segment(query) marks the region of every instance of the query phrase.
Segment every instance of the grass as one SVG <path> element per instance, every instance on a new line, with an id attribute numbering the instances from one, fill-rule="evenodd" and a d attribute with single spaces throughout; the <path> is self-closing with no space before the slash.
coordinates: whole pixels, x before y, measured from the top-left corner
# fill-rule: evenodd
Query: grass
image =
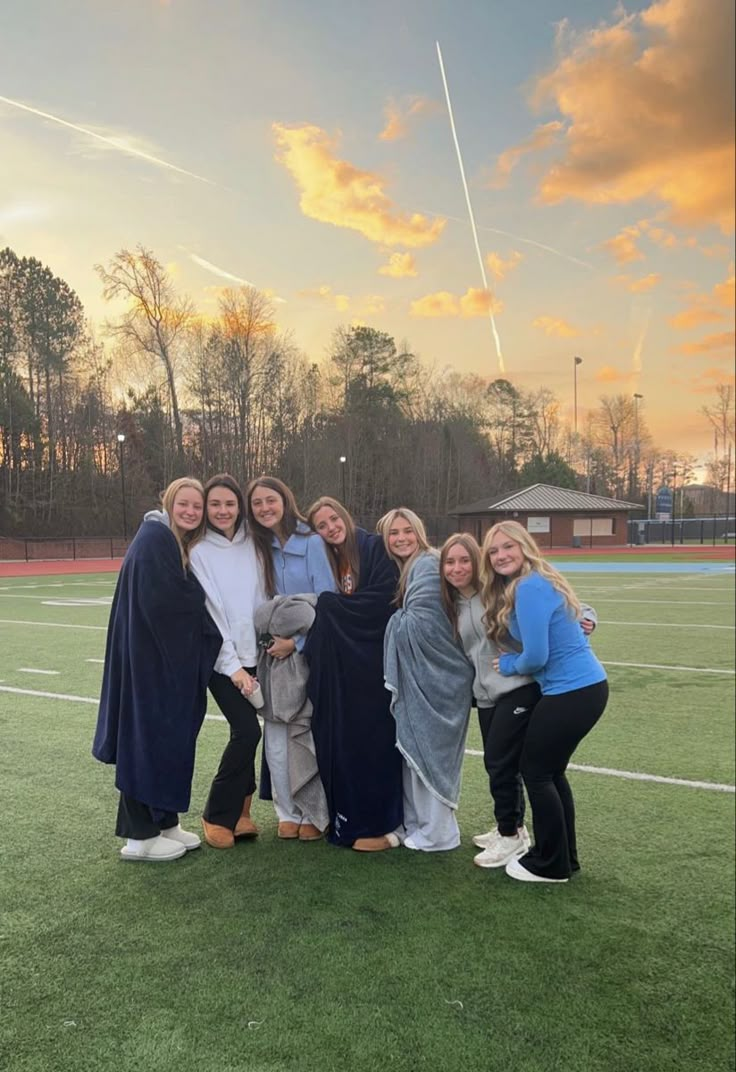
<path id="1" fill-rule="evenodd" d="M 472 866 L 470 835 L 491 825 L 487 785 L 480 758 L 467 756 L 459 817 L 465 844 L 454 853 L 427 855 L 399 851 L 369 857 L 328 846 L 278 842 L 271 805 L 257 804 L 261 838 L 222 853 L 207 848 L 161 868 L 120 863 L 112 830 L 115 801 L 112 771 L 92 761 L 89 751 L 96 713 L 94 705 L 2 692 L 3 861 L 0 872 L 3 1032 L 0 1048 L 12 1072 L 134 1072 L 370 1072 L 376 1069 L 499 1072 L 719 1072 L 733 1067 L 733 795 L 582 773 L 572 775 L 579 810 L 582 871 L 567 887 L 525 886 Z M 612 700 L 605 717 L 575 755 L 575 762 L 733 784 L 733 677 L 611 667 Z M 602 621 L 593 641 L 603 660 L 733 668 L 733 632 L 607 625 L 607 620 L 733 625 L 733 580 L 723 576 L 585 574 L 572 576 L 579 593 L 595 605 Z M 104 631 L 1 625 L 1 686 L 94 697 L 100 680 Z M 89 577 L 0 581 L 0 618 L 105 626 L 106 606 L 54 607 L 46 601 L 111 593 L 111 577 Z M 189 827 L 195 826 L 227 732 L 223 723 L 207 721 L 201 734 Z M 19 673 L 19 667 L 59 670 L 58 677 Z M 474 725 L 468 747 L 480 744 Z"/>

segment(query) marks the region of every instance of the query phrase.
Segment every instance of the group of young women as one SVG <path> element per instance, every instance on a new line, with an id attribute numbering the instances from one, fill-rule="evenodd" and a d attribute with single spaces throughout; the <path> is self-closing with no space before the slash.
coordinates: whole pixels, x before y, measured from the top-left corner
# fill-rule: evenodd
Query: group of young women
<path id="1" fill-rule="evenodd" d="M 574 750 L 602 714 L 607 700 L 607 679 L 585 636 L 595 625 L 595 613 L 581 605 L 565 579 L 545 561 L 524 527 L 512 520 L 492 526 L 480 547 L 468 533 L 450 536 L 439 553 L 430 547 L 422 521 L 408 508 L 393 509 L 379 521 L 375 535 L 358 528 L 342 503 L 323 496 L 302 517 L 290 489 L 275 477 L 257 477 L 243 493 L 234 478 L 222 473 L 203 486 L 189 477 L 174 481 L 162 496 L 163 510 L 147 514 L 123 561 L 111 613 L 94 756 L 114 765 L 120 795 L 116 833 L 127 840 L 120 854 L 126 860 L 167 861 L 200 846 L 200 837 L 181 828 L 178 815 L 189 807 L 197 734 L 205 714 L 207 686 L 229 724 L 230 735 L 202 815 L 206 843 L 224 850 L 259 833 L 249 811 L 256 786 L 255 757 L 263 723 L 260 796 L 274 801 L 280 839 L 329 842 L 367 853 L 395 848 L 443 852 L 461 844 L 456 815 L 470 708 L 477 705 L 495 817 L 493 829 L 475 837 L 478 867 L 500 868 L 522 881 L 565 882 L 578 867 L 573 796 L 564 772 Z M 532 808 L 534 845 L 524 823 L 524 784 Z"/>

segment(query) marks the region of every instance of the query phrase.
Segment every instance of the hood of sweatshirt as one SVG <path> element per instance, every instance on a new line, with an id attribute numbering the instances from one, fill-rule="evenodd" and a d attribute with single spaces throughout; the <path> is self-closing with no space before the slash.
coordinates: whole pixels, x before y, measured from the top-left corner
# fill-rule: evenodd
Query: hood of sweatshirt
<path id="1" fill-rule="evenodd" d="M 246 538 L 245 526 L 242 522 L 236 530 L 231 541 L 221 533 L 216 530 L 209 527 L 205 530 L 205 534 L 202 538 L 203 542 L 219 548 L 226 549 L 244 543 Z"/>
<path id="2" fill-rule="evenodd" d="M 154 521 L 162 523 L 169 529 L 171 528 L 170 520 L 166 511 L 160 510 L 150 510 L 144 514 L 144 521 Z"/>

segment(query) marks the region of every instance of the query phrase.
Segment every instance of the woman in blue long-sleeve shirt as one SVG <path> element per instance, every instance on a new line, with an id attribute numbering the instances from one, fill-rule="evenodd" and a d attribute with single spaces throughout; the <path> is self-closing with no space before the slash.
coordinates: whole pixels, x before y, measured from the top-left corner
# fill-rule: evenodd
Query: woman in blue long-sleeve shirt
<path id="1" fill-rule="evenodd" d="M 246 505 L 249 527 L 263 571 L 266 592 L 269 600 L 278 595 L 320 594 L 325 591 L 336 591 L 336 583 L 323 540 L 309 528 L 299 511 L 292 491 L 281 481 L 274 477 L 260 476 L 251 481 L 246 491 Z M 289 777 L 287 747 L 288 723 L 267 721 L 264 726 L 264 748 L 279 825 L 278 832 L 282 839 L 318 840 L 323 832 L 312 820 L 313 816 L 304 815 L 292 795 Z M 276 659 L 286 659 L 295 652 L 302 653 L 306 636 L 270 638 L 267 652 Z"/>
<path id="2" fill-rule="evenodd" d="M 526 855 L 510 860 L 505 869 L 511 877 L 524 881 L 565 882 L 578 867 L 574 800 L 565 772 L 573 752 L 602 715 L 609 695 L 605 671 L 591 649 L 578 620 L 581 605 L 565 578 L 543 559 L 534 540 L 518 521 L 496 523 L 487 533 L 483 545 L 483 561 L 486 574 L 483 592 L 490 637 L 502 651 L 509 636 L 522 645 L 521 653 L 504 652 L 493 664 L 502 675 L 531 674 L 543 693 L 528 723 L 520 764 L 533 814 L 535 844 Z"/>

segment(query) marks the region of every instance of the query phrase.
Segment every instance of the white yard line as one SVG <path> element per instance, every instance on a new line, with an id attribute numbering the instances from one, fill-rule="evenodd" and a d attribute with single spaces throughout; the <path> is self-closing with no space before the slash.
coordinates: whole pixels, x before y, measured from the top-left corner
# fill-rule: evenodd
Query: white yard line
<path id="1" fill-rule="evenodd" d="M 17 668 L 17 672 L 53 676 L 58 676 L 60 672 L 58 671 L 35 668 L 21 667 Z"/>
<path id="2" fill-rule="evenodd" d="M 612 625 L 635 626 L 641 626 L 661 628 L 680 628 L 691 629 L 696 628 L 729 630 L 733 631 L 736 627 L 731 625 L 678 623 L 631 621 L 621 621 L 605 620 L 601 619 L 598 624 Z"/>
<path id="3" fill-rule="evenodd" d="M 622 599 L 602 597 L 597 597 L 596 603 L 615 603 L 638 604 L 666 606 L 678 605 L 693 606 L 724 606 L 733 608 L 735 603 L 731 600 L 713 601 L 705 601 L 671 600 L 666 598 L 657 600 L 631 599 Z"/>
<path id="4" fill-rule="evenodd" d="M 736 787 L 724 784 L 690 780 L 608 768 L 573 764 L 569 764 L 570 769 L 587 773 L 599 774 L 633 780 L 730 793 L 736 792 Z M 25 689 L 0 685 L 0 692 L 98 705 L 99 700 L 95 698 Z M 222 715 L 205 715 L 206 721 L 226 721 Z M 479 757 L 483 757 L 483 752 L 466 748 L 466 754 Z"/>
<path id="5" fill-rule="evenodd" d="M 648 782 L 730 793 L 736 793 L 736 786 L 723 783 L 714 783 L 696 780 L 691 780 L 609 768 L 569 763 L 567 769 L 585 773 L 590 773 L 637 781 Z M 465 749 L 467 755 L 482 757 L 484 753 L 478 750 Z"/>
<path id="6" fill-rule="evenodd" d="M 39 627 L 45 626 L 50 627 L 85 630 L 102 631 L 107 631 L 107 626 L 102 626 L 80 625 L 63 623 L 20 620 L 4 619 L 0 619 L 0 624 L 21 625 Z"/>
<path id="7" fill-rule="evenodd" d="M 104 659 L 98 658 L 88 658 L 85 660 L 87 663 L 100 664 L 104 664 Z"/>
<path id="8" fill-rule="evenodd" d="M 656 669 L 668 671 L 678 671 L 713 674 L 728 675 L 733 676 L 736 672 L 735 670 L 725 669 L 698 668 L 694 667 L 677 665 L 651 664 L 644 664 L 624 662 L 614 662 L 606 660 L 602 660 L 604 666 L 609 666 L 631 668 L 641 668 Z"/>
<path id="9" fill-rule="evenodd" d="M 95 598 L 76 597 L 72 595 L 67 596 L 43 594 L 34 595 L 10 593 L 0 591 L 0 598 L 23 599 L 40 601 L 42 605 L 59 606 L 110 606 L 112 599 L 112 595 Z"/>
<path id="10" fill-rule="evenodd" d="M 11 585 L 0 586 L 0 592 L 13 592 L 21 590 L 31 589 L 74 587 L 109 587 L 114 589 L 115 582 L 106 581 L 90 582 L 86 581 L 84 582 L 64 581 L 66 582 L 56 582 L 25 584 Z"/>

